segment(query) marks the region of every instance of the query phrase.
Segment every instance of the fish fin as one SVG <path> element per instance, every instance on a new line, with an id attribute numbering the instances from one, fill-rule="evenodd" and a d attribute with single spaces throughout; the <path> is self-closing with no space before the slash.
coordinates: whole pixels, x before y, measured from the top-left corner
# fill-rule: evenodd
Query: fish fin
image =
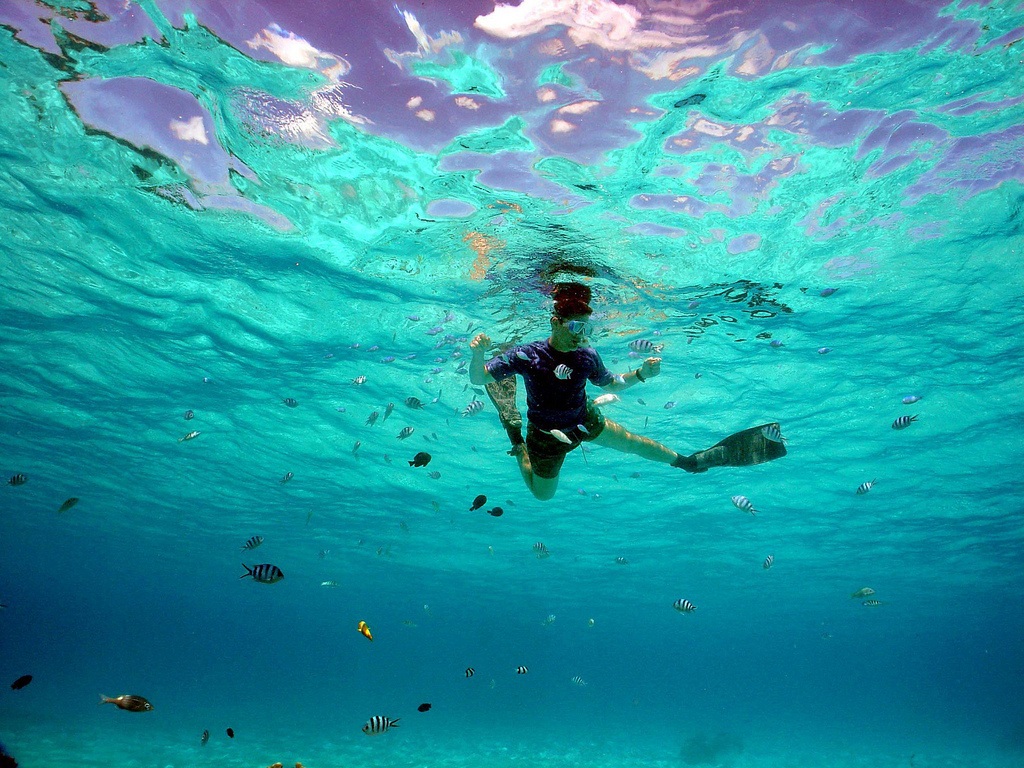
<path id="1" fill-rule="evenodd" d="M 242 562 L 243 568 L 247 569 L 247 573 L 239 577 L 240 579 L 248 576 L 252 576 L 253 572 L 253 570 L 251 569 L 243 563 Z"/>
<path id="2" fill-rule="evenodd" d="M 107 703 L 111 703 L 115 700 L 102 694 L 99 694 L 100 698 L 98 705 L 101 705 Z"/>

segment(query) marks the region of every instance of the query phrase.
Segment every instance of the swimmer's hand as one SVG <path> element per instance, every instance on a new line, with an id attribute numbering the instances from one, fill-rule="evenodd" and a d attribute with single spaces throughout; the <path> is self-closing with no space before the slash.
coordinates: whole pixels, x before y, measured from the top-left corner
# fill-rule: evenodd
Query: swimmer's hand
<path id="1" fill-rule="evenodd" d="M 661 371 L 661 357 L 651 357 L 644 360 L 640 367 L 641 375 L 646 379 L 659 375 Z"/>
<path id="2" fill-rule="evenodd" d="M 489 336 L 484 333 L 479 333 L 470 341 L 469 345 L 474 355 L 481 355 L 492 346 L 492 342 Z"/>

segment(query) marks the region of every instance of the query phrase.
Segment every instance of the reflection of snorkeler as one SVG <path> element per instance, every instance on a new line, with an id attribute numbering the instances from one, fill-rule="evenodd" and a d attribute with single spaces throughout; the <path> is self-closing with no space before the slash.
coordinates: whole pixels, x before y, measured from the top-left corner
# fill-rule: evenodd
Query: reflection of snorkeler
<path id="1" fill-rule="evenodd" d="M 636 370 L 617 376 L 608 371 L 597 352 L 588 343 L 586 336 L 591 332 L 589 318 L 592 313 L 589 288 L 580 284 L 562 283 L 555 286 L 551 336 L 546 340 L 513 347 L 484 363 L 484 352 L 492 345 L 489 337 L 481 332 L 471 341 L 472 357 L 470 376 L 472 384 L 485 385 L 509 436 L 526 485 L 537 499 L 550 500 L 556 492 L 559 472 L 567 453 L 586 441 L 694 472 L 702 472 L 713 466 L 740 466 L 756 464 L 786 455 L 784 444 L 767 439 L 762 430 L 772 424 L 751 428 L 731 436 L 707 450 L 684 456 L 649 438 L 631 433 L 613 420 L 605 418 L 585 392 L 588 380 L 609 393 L 619 392 L 660 373 L 660 357 L 648 357 Z M 515 402 L 516 386 L 515 373 L 523 376 L 526 385 L 528 426 L 525 442 L 522 435 L 522 417 Z"/>

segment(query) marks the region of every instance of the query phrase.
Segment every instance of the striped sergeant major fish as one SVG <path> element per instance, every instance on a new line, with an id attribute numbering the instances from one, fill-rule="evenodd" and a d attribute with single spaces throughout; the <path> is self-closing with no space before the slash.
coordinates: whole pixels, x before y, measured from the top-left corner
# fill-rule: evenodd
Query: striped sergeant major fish
<path id="1" fill-rule="evenodd" d="M 264 541 L 264 537 L 260 535 L 254 535 L 247 540 L 241 547 L 242 550 L 252 550 L 260 546 Z"/>
<path id="2" fill-rule="evenodd" d="M 206 746 L 209 740 L 209 733 L 208 729 L 204 730 L 201 736 L 201 746 Z"/>
<path id="3" fill-rule="evenodd" d="M 628 347 L 635 352 L 642 353 L 654 352 L 658 353 L 662 351 L 664 345 L 656 344 L 646 339 L 637 339 L 629 342 Z"/>
<path id="4" fill-rule="evenodd" d="M 897 430 L 901 430 L 907 428 L 913 422 L 917 421 L 918 417 L 917 415 L 909 416 L 904 415 L 897 418 L 891 425 L 892 429 Z"/>
<path id="5" fill-rule="evenodd" d="M 242 563 L 247 572 L 238 578 L 245 578 L 250 575 L 256 582 L 271 584 L 281 580 L 284 576 L 283 572 L 275 565 L 269 564 L 258 564 L 251 568 Z"/>
<path id="6" fill-rule="evenodd" d="M 868 599 L 870 600 L 863 601 L 861 605 L 872 607 L 884 605 L 882 601 L 875 599 Z"/>
<path id="7" fill-rule="evenodd" d="M 178 439 L 178 443 L 192 440 L 199 436 L 202 433 L 199 431 L 192 431 Z"/>
<path id="8" fill-rule="evenodd" d="M 732 502 L 739 510 L 755 515 L 756 511 L 751 501 L 747 497 L 740 495 L 735 495 L 730 498 Z"/>
<path id="9" fill-rule="evenodd" d="M 763 569 L 767 570 L 771 568 L 774 562 L 774 555 L 770 554 L 764 560 L 762 565 Z"/>
<path id="10" fill-rule="evenodd" d="M 761 433 L 764 438 L 772 442 L 779 443 L 786 443 L 787 439 L 782 435 L 779 427 L 775 424 L 771 424 L 761 428 Z"/>
<path id="11" fill-rule="evenodd" d="M 462 417 L 469 417 L 478 413 L 483 409 L 484 405 L 483 401 L 474 398 L 464 409 L 462 412 Z"/>
<path id="12" fill-rule="evenodd" d="M 12 476 L 7 482 L 7 484 L 13 486 L 17 486 L 22 485 L 27 482 L 27 476 L 23 474 L 19 473 Z"/>
<path id="13" fill-rule="evenodd" d="M 872 488 L 876 481 L 874 478 L 873 480 L 862 483 L 857 487 L 856 492 L 857 495 L 863 495 L 869 492 Z"/>
<path id="14" fill-rule="evenodd" d="M 385 716 L 371 716 L 361 729 L 364 734 L 369 735 L 378 735 L 386 732 L 392 727 L 398 727 L 398 722 L 400 718 L 391 719 Z"/>
<path id="15" fill-rule="evenodd" d="M 519 675 L 526 675 L 529 671 L 528 666 L 521 665 L 516 667 L 516 673 Z"/>
<path id="16" fill-rule="evenodd" d="M 546 546 L 543 542 L 536 542 L 532 548 L 536 555 L 538 559 L 542 559 L 546 558 L 550 556 L 550 552 Z"/>
<path id="17" fill-rule="evenodd" d="M 581 676 L 577 675 L 571 678 L 572 683 L 577 686 L 582 687 L 586 686 L 587 684 Z"/>
<path id="18" fill-rule="evenodd" d="M 467 667 L 465 670 L 464 675 L 466 678 L 470 678 L 474 676 L 475 674 L 475 669 L 472 667 Z"/>
<path id="19" fill-rule="evenodd" d="M 400 440 L 404 440 L 411 436 L 414 432 L 414 428 L 410 426 L 405 426 L 407 427 L 402 428 L 396 437 Z"/>
<path id="20" fill-rule="evenodd" d="M 688 613 L 693 612 L 697 607 L 688 600 L 684 598 L 678 598 L 673 604 L 674 609 L 682 613 Z"/>

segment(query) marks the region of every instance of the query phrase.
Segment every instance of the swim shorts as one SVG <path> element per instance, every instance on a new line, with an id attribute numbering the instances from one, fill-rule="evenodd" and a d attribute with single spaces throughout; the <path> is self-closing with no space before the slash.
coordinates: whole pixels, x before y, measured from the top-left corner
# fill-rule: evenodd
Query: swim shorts
<path id="1" fill-rule="evenodd" d="M 573 444 L 566 444 L 529 422 L 526 438 L 527 451 L 534 474 L 542 478 L 549 479 L 556 477 L 559 472 L 567 454 L 578 446 L 581 442 L 594 440 L 603 431 L 605 424 L 605 417 L 589 398 L 583 425 L 586 431 L 576 428 L 562 430 Z"/>

